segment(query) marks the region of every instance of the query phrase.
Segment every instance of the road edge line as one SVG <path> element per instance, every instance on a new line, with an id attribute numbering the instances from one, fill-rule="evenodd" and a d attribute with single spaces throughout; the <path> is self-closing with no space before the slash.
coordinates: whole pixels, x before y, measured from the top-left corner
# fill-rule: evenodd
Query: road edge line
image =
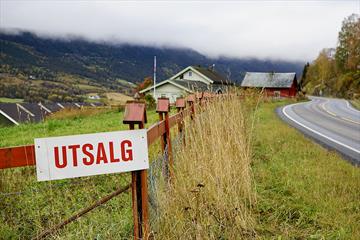
<path id="1" fill-rule="evenodd" d="M 304 104 L 302 103 L 297 103 L 295 104 L 288 105 L 282 108 L 282 113 L 289 119 L 297 124 L 310 131 L 333 142 L 344 147 L 349 149 L 355 152 L 360 154 L 360 150 L 358 150 L 345 144 L 338 141 L 319 132 L 301 123 L 290 116 L 284 111 L 289 107 L 296 106 L 294 105 Z"/>

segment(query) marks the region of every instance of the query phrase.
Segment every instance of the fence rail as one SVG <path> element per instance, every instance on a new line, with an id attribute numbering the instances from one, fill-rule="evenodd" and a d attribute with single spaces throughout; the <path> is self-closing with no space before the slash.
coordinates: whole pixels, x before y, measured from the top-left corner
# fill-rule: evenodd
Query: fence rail
<path id="1" fill-rule="evenodd" d="M 35 154 L 35 149 L 33 144 L 31 145 L 27 145 L 11 147 L 0 148 L 0 169 L 20 167 L 36 165 Z M 162 120 L 149 127 L 147 131 L 147 139 L 148 145 L 152 144 L 161 136 L 166 133 L 165 124 L 165 120 Z M 183 113 L 179 112 L 169 117 L 169 124 L 171 128 L 183 120 L 185 117 L 190 115 L 189 109 L 184 109 Z"/>

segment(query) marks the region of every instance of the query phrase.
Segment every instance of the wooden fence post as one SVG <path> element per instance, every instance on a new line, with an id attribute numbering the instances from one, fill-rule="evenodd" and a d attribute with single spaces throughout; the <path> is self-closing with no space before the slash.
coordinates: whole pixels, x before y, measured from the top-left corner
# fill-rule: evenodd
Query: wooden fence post
<path id="1" fill-rule="evenodd" d="M 133 211 L 134 233 L 134 240 L 143 239 L 148 239 L 149 235 L 148 201 L 147 174 L 147 170 L 141 170 L 137 171 L 132 171 L 132 203 Z M 146 106 L 144 102 L 134 101 L 128 101 L 125 106 L 125 110 L 123 122 L 125 124 L 129 124 L 129 129 L 131 130 L 135 129 L 135 124 L 138 124 L 139 129 L 143 129 L 144 125 L 147 121 L 146 110 Z"/>
<path id="2" fill-rule="evenodd" d="M 203 92 L 198 92 L 195 94 L 196 98 L 196 102 L 200 103 L 199 104 L 199 106 L 202 106 L 202 102 L 203 104 L 202 100 L 203 96 Z"/>
<path id="3" fill-rule="evenodd" d="M 184 126 L 184 110 L 186 106 L 186 103 L 184 98 L 177 98 L 176 103 L 176 107 L 179 114 L 180 112 L 180 121 L 178 123 L 178 131 L 182 136 L 183 145 L 185 146 Z"/>
<path id="4" fill-rule="evenodd" d="M 183 120 L 184 120 L 183 111 L 186 105 L 184 98 L 177 98 L 175 105 L 177 109 L 177 113 L 178 111 L 181 115 L 180 114 L 181 120 L 181 121 L 178 122 L 178 132 L 181 134 L 183 131 L 183 125 L 184 121 Z"/>
<path id="5" fill-rule="evenodd" d="M 195 97 L 194 95 L 190 95 L 187 97 L 187 101 L 189 105 L 191 113 L 190 112 L 190 116 L 191 120 L 193 120 L 195 116 Z"/>
<path id="6" fill-rule="evenodd" d="M 167 147 L 167 153 L 168 153 L 166 161 L 167 165 L 167 173 L 168 179 L 170 182 L 173 176 L 173 161 L 172 150 L 170 132 L 169 114 L 170 110 L 170 103 L 168 98 L 158 98 L 157 105 L 157 113 L 159 113 L 160 120 L 162 120 L 164 114 L 165 122 L 165 132 L 163 138 L 163 145 L 162 143 L 163 153 L 165 150 L 166 145 Z"/>

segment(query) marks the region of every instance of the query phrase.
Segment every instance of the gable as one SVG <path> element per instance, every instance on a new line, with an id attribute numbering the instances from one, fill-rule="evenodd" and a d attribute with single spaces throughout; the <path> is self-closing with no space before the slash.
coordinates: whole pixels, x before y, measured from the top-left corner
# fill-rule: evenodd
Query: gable
<path id="1" fill-rule="evenodd" d="M 173 81 L 169 79 L 158 83 L 154 86 L 151 86 L 147 88 L 140 91 L 141 94 L 154 90 L 154 88 L 155 86 L 157 92 L 160 88 L 161 90 L 162 91 L 166 91 L 164 90 L 169 89 L 169 91 L 178 91 L 182 90 L 183 91 L 192 93 L 190 92 L 193 92 L 189 89 L 188 88 L 176 83 Z M 171 84 L 172 86 L 172 87 L 170 86 Z M 178 89 L 180 90 L 175 90 Z"/>
<path id="2" fill-rule="evenodd" d="M 169 82 L 167 83 L 162 85 L 156 88 L 156 91 L 159 93 L 178 93 L 187 92 L 184 89 L 177 86 Z"/>
<path id="3" fill-rule="evenodd" d="M 212 82 L 208 81 L 210 80 L 204 76 L 200 74 L 194 69 L 190 67 L 188 68 L 186 68 L 185 71 L 183 71 L 176 75 L 175 76 L 172 80 L 182 80 L 193 81 L 202 82 L 207 84 L 211 84 Z"/>
<path id="4" fill-rule="evenodd" d="M 206 76 L 204 75 L 195 68 L 191 66 L 189 66 L 176 74 L 169 79 L 174 80 L 183 80 L 181 79 L 192 81 L 199 81 L 207 84 L 211 84 L 214 82 Z M 186 79 L 189 78 L 191 79 Z M 191 75 L 190 73 L 191 71 Z M 190 75 L 192 76 L 189 76 Z"/>

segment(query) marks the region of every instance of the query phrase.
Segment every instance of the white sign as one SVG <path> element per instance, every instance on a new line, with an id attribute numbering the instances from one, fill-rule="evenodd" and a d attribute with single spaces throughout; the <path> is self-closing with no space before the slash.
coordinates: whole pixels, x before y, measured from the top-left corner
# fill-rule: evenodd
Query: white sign
<path id="1" fill-rule="evenodd" d="M 122 131 L 77 135 L 60 137 L 42 138 L 35 139 L 35 151 L 37 174 L 38 181 L 62 179 L 103 174 L 134 171 L 149 168 L 148 156 L 147 135 L 146 129 L 139 129 L 141 130 Z"/>

